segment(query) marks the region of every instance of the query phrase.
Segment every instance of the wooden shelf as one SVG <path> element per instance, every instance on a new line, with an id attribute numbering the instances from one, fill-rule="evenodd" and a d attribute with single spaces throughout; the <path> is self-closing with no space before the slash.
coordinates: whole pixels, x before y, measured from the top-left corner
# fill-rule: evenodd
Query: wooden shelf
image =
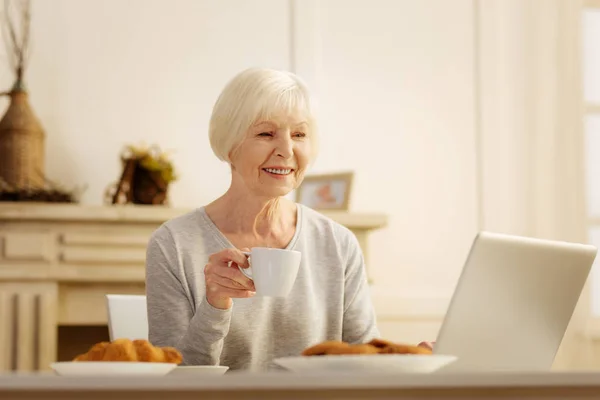
<path id="1" fill-rule="evenodd" d="M 193 210 L 192 208 L 176 208 L 161 206 L 127 205 L 101 206 L 69 204 L 28 203 L 18 202 L 0 202 L 0 220 L 13 221 L 21 220 L 25 221 L 92 222 L 118 222 L 122 221 L 146 223 L 160 223 L 184 214 Z M 335 211 L 325 211 L 321 213 L 350 229 L 356 228 L 367 229 L 379 229 L 386 226 L 388 218 L 385 214 L 377 213 L 370 213 Z"/>

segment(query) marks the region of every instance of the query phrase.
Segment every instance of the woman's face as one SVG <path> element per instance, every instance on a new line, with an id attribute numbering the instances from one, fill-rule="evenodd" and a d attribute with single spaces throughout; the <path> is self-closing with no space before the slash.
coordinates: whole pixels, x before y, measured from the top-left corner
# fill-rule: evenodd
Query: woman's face
<path id="1" fill-rule="evenodd" d="M 306 168 L 310 162 L 311 152 L 310 136 L 307 123 L 299 114 L 286 114 L 266 120 L 260 121 L 251 126 L 242 142 L 231 157 L 234 175 L 241 179 L 249 190 L 256 195 L 262 197 L 273 197 L 284 196 L 299 186 L 302 181 Z"/>

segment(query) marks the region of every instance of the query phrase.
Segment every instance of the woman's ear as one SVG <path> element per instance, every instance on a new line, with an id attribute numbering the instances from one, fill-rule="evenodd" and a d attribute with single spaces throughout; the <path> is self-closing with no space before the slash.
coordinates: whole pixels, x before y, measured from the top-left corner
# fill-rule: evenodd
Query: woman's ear
<path id="1" fill-rule="evenodd" d="M 234 160 L 237 158 L 237 154 L 241 145 L 241 143 L 237 143 L 233 148 L 232 147 L 228 154 L 228 160 L 229 164 L 233 167 L 231 168 L 234 169 L 233 164 L 234 164 Z"/>
<path id="2" fill-rule="evenodd" d="M 235 171 L 234 161 L 236 157 L 236 151 L 237 150 L 233 149 L 228 153 L 228 162 L 230 166 L 232 171 Z"/>

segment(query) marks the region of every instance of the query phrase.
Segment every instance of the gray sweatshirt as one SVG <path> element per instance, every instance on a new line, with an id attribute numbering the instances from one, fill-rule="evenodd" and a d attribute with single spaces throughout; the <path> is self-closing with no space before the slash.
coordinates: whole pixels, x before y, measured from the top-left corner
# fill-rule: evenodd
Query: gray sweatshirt
<path id="1" fill-rule="evenodd" d="M 209 218 L 203 207 L 166 222 L 152 234 L 147 248 L 146 285 L 150 342 L 157 346 L 174 346 L 182 352 L 184 365 L 225 365 L 233 369 L 265 370 L 273 367 L 273 359 L 280 357 L 297 356 L 307 347 L 326 340 L 341 340 L 352 343 L 362 343 L 379 336 L 364 267 L 364 259 L 357 240 L 350 230 L 308 207 L 298 205 L 297 230 L 287 248 L 300 251 L 302 255 L 301 265 L 291 293 L 285 298 L 256 297 L 245 299 L 233 299 L 233 306 L 227 310 L 216 309 L 206 301 L 205 292 L 204 269 L 210 255 L 226 248 L 234 247 Z"/>

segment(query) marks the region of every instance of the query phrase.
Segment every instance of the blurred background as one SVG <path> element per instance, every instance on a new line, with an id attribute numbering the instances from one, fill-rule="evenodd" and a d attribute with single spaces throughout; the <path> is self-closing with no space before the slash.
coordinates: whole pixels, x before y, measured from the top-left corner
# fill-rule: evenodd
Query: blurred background
<path id="1" fill-rule="evenodd" d="M 46 175 L 67 186 L 87 185 L 79 203 L 86 207 L 104 207 L 105 189 L 122 174 L 121 151 L 126 144 L 156 144 L 169 153 L 179 175 L 169 188 L 169 206 L 182 209 L 202 206 L 222 194 L 229 185 L 229 167 L 216 159 L 209 146 L 207 128 L 212 106 L 226 82 L 245 67 L 260 66 L 289 70 L 304 78 L 318 100 L 322 148 L 311 174 L 353 171 L 354 177 L 348 213 L 379 213 L 387 216 L 386 226 L 369 233 L 369 270 L 382 336 L 403 341 L 435 340 L 435 336 L 471 244 L 479 230 L 600 244 L 600 0 L 33 0 L 32 4 L 31 55 L 25 78 L 31 106 L 45 131 Z M 592 274 L 555 365 L 562 369 L 600 368 L 600 271 Z M 0 65 L 0 87 L 9 89 L 14 81 L 13 71 Z M 5 337 L 5 353 L 11 342 Z"/>

